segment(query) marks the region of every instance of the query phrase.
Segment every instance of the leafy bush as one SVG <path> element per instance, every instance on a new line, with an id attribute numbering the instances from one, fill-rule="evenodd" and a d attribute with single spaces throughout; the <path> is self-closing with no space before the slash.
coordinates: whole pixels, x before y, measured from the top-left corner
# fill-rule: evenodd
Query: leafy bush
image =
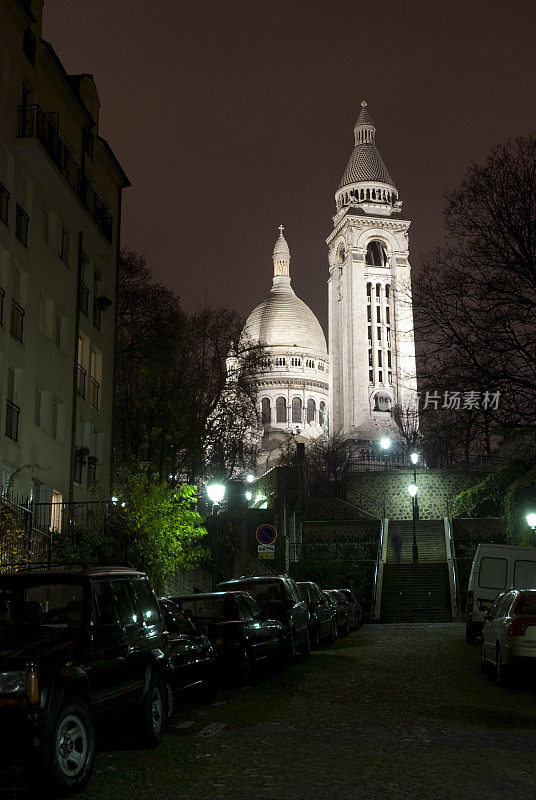
<path id="1" fill-rule="evenodd" d="M 533 465 L 525 461 L 512 461 L 503 469 L 488 476 L 477 485 L 462 492 L 455 497 L 452 506 L 452 517 L 470 517 L 474 518 L 489 517 L 502 517 L 505 512 L 505 503 L 507 494 L 513 483 L 530 469 Z"/>

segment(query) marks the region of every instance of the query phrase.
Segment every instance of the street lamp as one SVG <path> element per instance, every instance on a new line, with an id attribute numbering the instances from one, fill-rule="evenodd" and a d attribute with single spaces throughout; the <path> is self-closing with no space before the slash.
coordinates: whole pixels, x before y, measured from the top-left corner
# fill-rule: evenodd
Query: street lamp
<path id="1" fill-rule="evenodd" d="M 412 555 L 412 559 L 414 564 L 418 564 L 418 549 L 416 537 L 416 514 L 415 510 L 416 502 L 416 497 L 418 488 L 415 482 L 408 487 L 408 491 L 411 496 L 412 500 L 412 510 L 413 532 Z"/>
<path id="2" fill-rule="evenodd" d="M 380 447 L 383 453 L 385 461 L 385 467 L 387 470 L 387 460 L 388 452 L 391 446 L 391 438 L 385 436 L 380 439 Z"/>
<path id="3" fill-rule="evenodd" d="M 413 473 L 415 487 L 417 484 L 417 465 L 419 461 L 420 457 L 419 453 L 413 451 L 410 455 L 410 459 L 413 466 Z M 414 506 L 415 512 L 415 517 L 417 521 L 419 518 L 419 512 L 418 499 L 415 494 Z"/>
<path id="4" fill-rule="evenodd" d="M 249 483 L 253 483 L 255 480 L 255 476 L 252 474 L 248 474 L 246 478 L 246 481 Z"/>
<path id="5" fill-rule="evenodd" d="M 207 484 L 207 492 L 209 499 L 212 503 L 213 506 L 212 511 L 213 515 L 217 515 L 219 509 L 219 505 L 222 501 L 225 495 L 225 485 L 217 483 Z"/>
<path id="6" fill-rule="evenodd" d="M 529 512 L 526 516 L 526 520 L 528 525 L 533 529 L 533 532 L 536 536 L 536 513 L 532 512 Z"/>

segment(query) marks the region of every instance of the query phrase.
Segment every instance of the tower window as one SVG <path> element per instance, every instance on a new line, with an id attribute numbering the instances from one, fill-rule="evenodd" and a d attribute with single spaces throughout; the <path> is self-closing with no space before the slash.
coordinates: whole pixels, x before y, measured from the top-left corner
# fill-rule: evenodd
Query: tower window
<path id="1" fill-rule="evenodd" d="M 377 337 L 378 341 L 381 341 L 381 326 L 378 326 L 377 329 Z"/>
<path id="2" fill-rule="evenodd" d="M 371 343 L 372 339 L 372 327 L 370 324 L 368 327 L 368 339 Z"/>
<path id="3" fill-rule="evenodd" d="M 392 362 L 391 352 L 392 351 L 388 350 L 387 357 L 387 364 L 390 369 L 392 365 L 391 361 Z"/>
<path id="4" fill-rule="evenodd" d="M 307 423 L 311 423 L 315 420 L 316 412 L 316 404 L 313 399 L 309 399 L 307 402 L 306 419 Z"/>
<path id="5" fill-rule="evenodd" d="M 373 383 L 373 371 L 371 368 L 369 371 L 369 382 L 372 383 Z"/>
<path id="6" fill-rule="evenodd" d="M 380 323 L 381 321 L 381 306 L 378 305 L 377 308 L 377 322 Z"/>
<path id="7" fill-rule="evenodd" d="M 302 403 L 301 398 L 295 397 L 292 401 L 292 422 L 298 424 L 302 422 Z"/>
<path id="8" fill-rule="evenodd" d="M 389 299 L 390 297 L 390 284 L 386 284 L 385 289 L 385 293 L 386 299 Z"/>
<path id="9" fill-rule="evenodd" d="M 286 401 L 284 397 L 278 397 L 276 400 L 276 423 L 284 423 L 287 421 L 286 406 Z"/>
<path id="10" fill-rule="evenodd" d="M 297 366 L 297 367 L 301 366 L 301 359 L 296 357 L 292 357 L 291 360 L 291 366 Z"/>
<path id="11" fill-rule="evenodd" d="M 371 322 L 371 308 L 370 304 L 367 308 L 367 318 L 368 322 Z"/>
<path id="12" fill-rule="evenodd" d="M 382 351 L 380 350 L 378 350 L 378 366 L 381 367 L 382 367 Z"/>
<path id="13" fill-rule="evenodd" d="M 388 266 L 388 260 L 386 248 L 384 244 L 377 240 L 372 240 L 367 246 L 366 256 L 365 261 L 366 265 L 383 267 Z"/>
<path id="14" fill-rule="evenodd" d="M 324 427 L 327 421 L 326 418 L 326 405 L 324 401 L 321 401 L 319 407 L 319 417 L 320 425 Z"/>
<path id="15" fill-rule="evenodd" d="M 371 283 L 367 283 L 367 300 L 370 304 L 371 300 L 372 289 L 372 285 Z"/>
<path id="16" fill-rule="evenodd" d="M 269 398 L 263 398 L 261 402 L 261 416 L 262 424 L 271 424 L 271 404 Z"/>
<path id="17" fill-rule="evenodd" d="M 370 367 L 374 366 L 373 365 L 373 362 L 372 349 L 369 349 L 368 352 L 368 362 Z"/>
<path id="18" fill-rule="evenodd" d="M 386 307 L 386 323 L 389 324 L 390 324 L 390 308 L 388 307 Z"/>
<path id="19" fill-rule="evenodd" d="M 275 360 L 275 366 L 285 366 L 286 362 L 286 361 L 285 357 L 276 357 Z"/>

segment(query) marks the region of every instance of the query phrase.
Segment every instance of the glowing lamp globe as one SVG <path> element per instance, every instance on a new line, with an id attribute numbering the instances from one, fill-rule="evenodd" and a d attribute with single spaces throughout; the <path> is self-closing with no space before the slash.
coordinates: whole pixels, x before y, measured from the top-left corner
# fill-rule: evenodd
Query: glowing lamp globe
<path id="1" fill-rule="evenodd" d="M 526 518 L 528 525 L 532 528 L 536 528 L 536 513 L 527 513 Z"/>
<path id="2" fill-rule="evenodd" d="M 411 496 L 411 497 L 415 497 L 417 493 L 418 489 L 417 485 L 416 484 L 412 484 L 408 486 L 408 491 Z"/>
<path id="3" fill-rule="evenodd" d="M 225 485 L 217 483 L 207 484 L 207 493 L 210 500 L 213 504 L 219 504 L 223 499 L 225 495 Z"/>
<path id="4" fill-rule="evenodd" d="M 412 463 L 415 465 L 418 463 L 419 459 L 419 454 L 414 452 L 415 453 L 411 453 L 410 458 Z"/>
<path id="5" fill-rule="evenodd" d="M 383 450 L 387 450 L 390 448 L 391 444 L 391 440 L 387 437 L 383 437 L 380 441 L 380 445 Z"/>

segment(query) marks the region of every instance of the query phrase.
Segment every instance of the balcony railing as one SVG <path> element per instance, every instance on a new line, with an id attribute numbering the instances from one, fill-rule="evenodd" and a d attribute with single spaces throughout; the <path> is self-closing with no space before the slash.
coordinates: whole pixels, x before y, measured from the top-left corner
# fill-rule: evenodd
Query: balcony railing
<path id="1" fill-rule="evenodd" d="M 40 143 L 88 212 L 99 229 L 108 241 L 112 241 L 113 219 L 110 212 L 82 172 L 77 162 L 69 151 L 59 135 L 56 121 L 48 115 L 37 105 L 18 106 L 19 121 L 18 132 L 18 138 L 37 138 Z"/>
<path id="2" fill-rule="evenodd" d="M 20 414 L 20 407 L 11 400 L 7 398 L 6 403 L 6 428 L 5 432 L 7 436 L 15 441 L 18 441 L 19 418 Z"/>
<path id="3" fill-rule="evenodd" d="M 100 383 L 90 376 L 89 391 L 89 403 L 95 410 L 99 410 L 100 396 Z"/>
<path id="4" fill-rule="evenodd" d="M 23 330 L 25 310 L 23 309 L 21 305 L 14 300 L 12 300 L 11 309 L 10 334 L 17 340 L 22 343 L 23 341 Z"/>
<path id="5" fill-rule="evenodd" d="M 9 205 L 10 194 L 6 187 L 0 181 L 0 219 L 4 224 L 8 225 Z"/>
<path id="6" fill-rule="evenodd" d="M 85 284 L 81 282 L 79 286 L 79 301 L 78 299 L 79 310 L 87 316 L 88 316 L 89 296 L 89 288 Z"/>
<path id="7" fill-rule="evenodd" d="M 28 246 L 28 238 L 29 216 L 17 202 L 16 207 L 16 217 L 15 234 L 17 239 L 26 247 Z"/>
<path id="8" fill-rule="evenodd" d="M 85 398 L 86 394 L 86 379 L 87 373 L 86 369 L 79 364 L 77 366 L 77 392 L 80 397 Z"/>

